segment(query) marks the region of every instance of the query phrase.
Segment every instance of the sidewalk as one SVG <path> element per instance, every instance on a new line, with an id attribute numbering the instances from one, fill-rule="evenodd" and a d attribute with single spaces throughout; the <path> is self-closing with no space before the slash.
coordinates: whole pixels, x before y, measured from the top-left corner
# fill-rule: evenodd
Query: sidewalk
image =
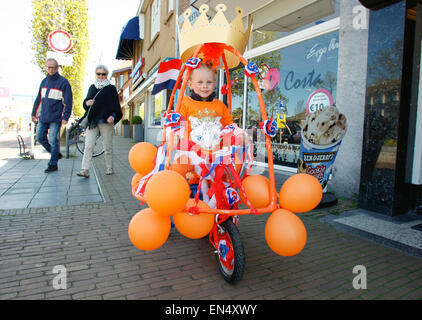
<path id="1" fill-rule="evenodd" d="M 299 216 L 306 226 L 308 238 L 306 246 L 299 255 L 292 257 L 281 257 L 271 251 L 265 241 L 264 230 L 268 214 L 242 216 L 239 221 L 239 228 L 246 254 L 246 269 L 242 281 L 233 286 L 226 283 L 219 273 L 211 245 L 207 239 L 193 240 L 185 238 L 174 227 L 167 242 L 159 249 L 149 252 L 140 251 L 132 245 L 128 238 L 127 230 L 130 219 L 142 208 L 130 193 L 130 181 L 134 174 L 127 160 L 128 152 L 133 144 L 132 140 L 117 136 L 114 138 L 115 174 L 110 176 L 104 174 L 105 169 L 104 156 L 94 159 L 95 170 L 105 202 L 60 205 L 38 208 L 0 209 L 0 299 L 192 299 L 243 300 L 258 299 L 422 299 L 422 258 L 403 249 L 387 246 L 351 231 L 357 226 L 349 221 L 349 230 L 342 229 L 332 223 L 329 219 L 341 219 L 345 215 L 354 216 L 365 213 L 355 211 L 353 202 L 341 199 L 336 207 L 315 210 Z M 367 289 L 353 289 L 353 279 L 358 275 L 353 273 L 353 268 L 359 265 L 365 267 L 367 272 Z M 54 289 L 53 282 L 58 273 L 53 273 L 53 268 L 58 265 L 65 266 L 67 273 L 67 289 Z M 67 172 L 64 163 L 68 161 L 79 162 L 77 158 L 59 162 L 58 176 Z M 279 177 L 278 186 L 287 177 Z M 34 163 L 47 160 L 25 160 Z M 88 182 L 95 181 L 92 175 Z"/>
<path id="2" fill-rule="evenodd" d="M 80 168 L 82 157 L 75 147 L 71 147 L 72 155 L 69 159 L 62 158 L 59 162 L 59 171 L 54 172 L 47 174 L 43 172 L 47 166 L 50 154 L 44 151 L 43 147 L 38 144 L 33 148 L 35 160 L 26 160 L 19 157 L 19 152 L 16 136 L 16 134 L 9 134 L 5 137 L 3 137 L 1 145 L 2 157 L 0 161 L 0 209 L 11 209 L 38 208 L 54 206 L 64 206 L 69 205 L 104 201 L 99 187 L 96 180 L 95 170 L 92 179 L 86 179 L 75 175 Z M 25 137 L 25 149 L 27 152 L 30 148 L 30 143 L 29 138 Z"/>

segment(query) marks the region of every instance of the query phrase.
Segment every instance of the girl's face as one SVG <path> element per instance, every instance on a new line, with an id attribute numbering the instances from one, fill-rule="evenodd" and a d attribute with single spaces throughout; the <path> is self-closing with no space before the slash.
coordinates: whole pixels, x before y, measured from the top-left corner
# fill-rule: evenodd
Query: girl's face
<path id="1" fill-rule="evenodd" d="M 189 88 L 192 90 L 202 98 L 204 99 L 211 95 L 214 92 L 216 84 L 216 76 L 213 71 L 205 67 L 203 68 L 196 69 L 192 72 L 190 80 L 188 82 Z"/>

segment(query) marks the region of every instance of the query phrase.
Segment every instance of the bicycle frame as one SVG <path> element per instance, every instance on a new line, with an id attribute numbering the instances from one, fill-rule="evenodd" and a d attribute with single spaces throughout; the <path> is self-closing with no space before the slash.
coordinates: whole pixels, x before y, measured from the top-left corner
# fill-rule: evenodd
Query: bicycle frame
<path id="1" fill-rule="evenodd" d="M 255 211 L 250 208 L 248 209 L 237 209 L 233 210 L 204 208 L 198 208 L 200 213 L 217 214 L 224 214 L 230 216 L 241 215 L 245 215 L 253 213 L 258 214 L 262 214 L 272 212 L 278 208 L 277 199 L 277 195 L 275 183 L 274 167 L 274 163 L 270 137 L 266 135 L 266 148 L 268 159 L 270 202 L 267 207 L 259 208 Z M 188 68 L 184 65 L 179 75 L 170 97 L 167 112 L 171 112 L 175 97 L 176 91 L 183 79 L 176 107 L 175 112 L 180 112 L 183 97 L 192 70 Z M 258 97 L 261 115 L 263 121 L 268 120 L 264 101 L 255 74 L 250 77 Z M 227 76 L 228 96 L 228 107 L 231 112 L 231 84 L 225 55 L 223 53 L 222 58 Z M 167 170 L 170 166 L 170 160 L 172 152 L 174 148 L 173 143 L 174 133 L 170 130 L 170 137 L 168 141 L 168 149 L 165 167 Z M 239 51 L 225 44 L 220 44 L 223 48 L 223 49 L 231 52 L 237 56 L 242 64 L 246 66 L 248 63 L 239 52 Z M 197 48 L 192 57 L 197 58 L 205 44 L 202 44 Z M 166 132 L 166 128 L 163 129 L 162 143 L 165 143 Z M 188 213 L 191 207 L 185 207 Z M 141 196 L 140 200 L 144 201 Z"/>

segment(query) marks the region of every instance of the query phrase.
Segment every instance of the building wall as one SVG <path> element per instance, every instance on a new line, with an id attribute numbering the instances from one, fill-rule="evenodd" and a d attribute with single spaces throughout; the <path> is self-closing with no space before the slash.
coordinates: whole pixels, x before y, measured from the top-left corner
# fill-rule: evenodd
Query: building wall
<path id="1" fill-rule="evenodd" d="M 121 105 L 123 114 L 125 114 L 124 109 L 128 107 L 124 102 L 124 98 L 123 94 L 126 89 L 129 88 L 129 95 L 131 91 L 132 82 L 130 76 L 131 70 L 125 70 L 125 71 L 113 73 L 113 76 L 116 88 L 118 92 L 119 99 L 120 105 Z M 115 133 L 119 135 L 123 135 L 121 123 L 121 121 L 119 121 L 119 123 L 114 126 Z M 119 83 L 119 79 L 120 75 L 124 75 L 125 82 L 121 88 L 120 89 L 118 85 Z M 122 120 L 125 117 L 123 116 Z"/>
<path id="2" fill-rule="evenodd" d="M 160 0 L 160 27 L 159 32 L 151 40 L 152 10 L 153 0 L 144 1 L 139 13 L 144 15 L 144 39 L 136 42 L 135 52 L 133 66 L 137 64 L 140 59 L 144 59 L 144 64 L 142 68 L 143 79 L 135 82 L 136 87 L 132 88 L 132 92 L 134 95 L 128 104 L 130 107 L 129 117 L 139 114 L 140 106 L 144 106 L 145 140 L 154 144 L 158 144 L 157 138 L 162 127 L 151 124 L 151 112 L 155 97 L 150 94 L 155 80 L 152 77 L 157 69 L 160 62 L 164 61 L 168 57 L 175 57 L 175 37 L 176 31 L 175 27 L 176 13 L 176 0 L 172 0 L 174 4 L 173 10 L 169 11 L 169 0 Z M 166 95 L 164 91 L 162 102 L 164 107 L 166 103 Z"/>
<path id="3" fill-rule="evenodd" d="M 142 57 L 145 58 L 144 72 L 149 72 L 161 61 L 162 61 L 167 57 L 174 57 L 175 49 L 175 12 L 168 13 L 168 0 L 161 0 L 160 31 L 151 41 L 151 5 L 153 1 L 149 0 L 146 5 L 146 9 L 143 13 L 145 14 L 145 39 L 137 44 L 142 47 L 140 51 Z"/>
<path id="4" fill-rule="evenodd" d="M 365 108 L 365 101 L 367 62 L 369 11 L 365 8 L 356 0 L 342 0 L 340 4 L 340 39 L 338 64 L 337 101 L 337 106 L 345 115 L 347 119 L 347 132 L 343 140 L 335 161 L 332 179 L 329 183 L 329 190 L 334 190 L 336 195 L 342 196 L 350 198 L 356 197 L 359 192 L 360 180 L 360 171 L 362 155 L 362 146 Z"/>

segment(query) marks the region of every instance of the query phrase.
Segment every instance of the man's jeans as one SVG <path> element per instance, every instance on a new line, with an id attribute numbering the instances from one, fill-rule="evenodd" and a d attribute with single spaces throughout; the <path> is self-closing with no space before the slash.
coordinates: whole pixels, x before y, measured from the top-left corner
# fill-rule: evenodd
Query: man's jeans
<path id="1" fill-rule="evenodd" d="M 39 121 L 37 128 L 37 139 L 42 146 L 52 155 L 48 164 L 51 165 L 56 166 L 58 162 L 59 154 L 60 150 L 59 139 L 59 135 L 61 123 L 52 122 L 46 123 Z M 48 139 L 46 138 L 48 133 Z"/>

